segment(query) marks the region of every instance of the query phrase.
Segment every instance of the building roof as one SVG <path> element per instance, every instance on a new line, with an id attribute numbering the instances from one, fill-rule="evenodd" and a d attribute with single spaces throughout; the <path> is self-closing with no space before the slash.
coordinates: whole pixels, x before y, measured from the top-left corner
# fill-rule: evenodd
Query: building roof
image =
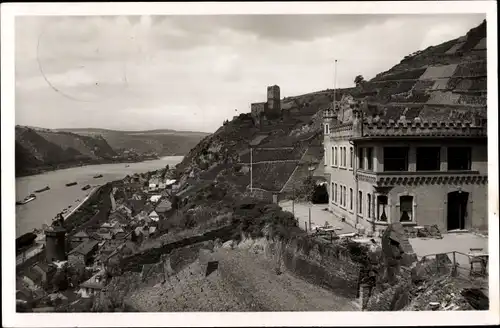
<path id="1" fill-rule="evenodd" d="M 140 212 L 144 207 L 146 203 L 145 200 L 133 199 L 132 199 L 128 201 L 128 205 L 129 204 L 132 211 L 132 214 L 135 215 L 135 214 Z"/>
<path id="2" fill-rule="evenodd" d="M 67 255 L 79 253 L 77 254 L 87 255 L 97 247 L 98 243 L 98 241 L 94 240 L 90 240 L 83 242 L 76 247 L 68 253 L 69 254 Z"/>
<path id="3" fill-rule="evenodd" d="M 80 238 L 88 238 L 89 236 L 90 235 L 86 232 L 82 230 L 80 231 L 78 231 L 75 235 L 74 233 L 73 237 Z"/>
<path id="4" fill-rule="evenodd" d="M 89 279 L 86 281 L 80 284 L 80 287 L 87 288 L 97 289 L 101 289 L 104 288 L 104 284 L 103 282 L 104 278 L 103 276 L 104 272 L 102 269 L 101 271 L 97 273 Z M 99 281 L 96 280 L 99 278 Z"/>
<path id="5" fill-rule="evenodd" d="M 119 222 L 128 222 L 127 217 L 120 212 L 119 211 L 115 211 L 109 215 L 108 219 L 113 220 L 117 220 Z"/>
<path id="6" fill-rule="evenodd" d="M 46 273 L 49 271 L 49 265 L 47 263 L 40 261 L 41 262 L 37 262 L 34 266 L 36 266 L 40 268 L 40 269 Z"/>
<path id="7" fill-rule="evenodd" d="M 156 212 L 160 212 L 160 213 L 168 211 L 172 209 L 172 204 L 169 200 L 165 199 L 164 200 L 160 202 L 160 203 L 156 208 Z"/>
<path id="8" fill-rule="evenodd" d="M 124 232 L 119 232 L 115 234 L 115 239 L 119 240 L 121 239 L 125 239 L 132 233 L 130 232 L 126 232 L 122 231 Z"/>
<path id="9" fill-rule="evenodd" d="M 150 213 L 154 208 L 154 206 L 152 204 L 148 203 L 144 205 L 143 210 L 144 211 L 147 213 Z"/>
<path id="10" fill-rule="evenodd" d="M 152 216 L 158 216 L 157 212 L 153 210 L 153 211 L 149 213 L 150 218 Z"/>

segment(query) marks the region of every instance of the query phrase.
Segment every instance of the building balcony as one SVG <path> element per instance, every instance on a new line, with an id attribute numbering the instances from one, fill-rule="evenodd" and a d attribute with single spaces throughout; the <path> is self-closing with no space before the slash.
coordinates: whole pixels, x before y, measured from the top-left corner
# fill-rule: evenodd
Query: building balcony
<path id="1" fill-rule="evenodd" d="M 487 175 L 482 174 L 478 171 L 397 171 L 375 172 L 363 170 L 358 170 L 357 172 L 359 180 L 369 182 L 381 187 L 388 187 L 396 185 L 413 185 L 430 184 L 471 183 L 476 184 L 487 183 Z"/>

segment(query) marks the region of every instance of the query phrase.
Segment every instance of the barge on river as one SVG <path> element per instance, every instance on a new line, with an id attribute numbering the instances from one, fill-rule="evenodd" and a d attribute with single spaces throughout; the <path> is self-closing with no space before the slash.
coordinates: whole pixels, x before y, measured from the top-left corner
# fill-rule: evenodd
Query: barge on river
<path id="1" fill-rule="evenodd" d="M 36 193 L 40 193 L 51 189 L 49 188 L 51 187 L 47 186 L 43 188 L 38 190 L 35 190 Z"/>
<path id="2" fill-rule="evenodd" d="M 36 199 L 36 195 L 32 194 L 30 194 L 30 195 L 26 197 L 21 201 L 16 201 L 16 205 L 23 205 Z"/>

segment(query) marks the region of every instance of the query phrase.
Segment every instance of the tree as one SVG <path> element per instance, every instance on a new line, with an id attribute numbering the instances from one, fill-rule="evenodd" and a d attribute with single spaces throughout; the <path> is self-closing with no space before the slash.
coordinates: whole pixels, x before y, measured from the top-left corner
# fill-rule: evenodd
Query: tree
<path id="1" fill-rule="evenodd" d="M 326 185 L 321 185 L 316 187 L 315 188 L 313 194 L 311 198 L 313 204 L 327 204 L 329 199 L 328 193 Z"/>
<path id="2" fill-rule="evenodd" d="M 355 85 L 358 86 L 363 83 L 365 82 L 364 77 L 361 75 L 357 75 L 354 80 Z"/>
<path id="3" fill-rule="evenodd" d="M 66 272 L 66 270 L 58 270 L 55 274 L 51 281 L 51 285 L 53 289 L 53 290 L 57 291 L 66 290 L 68 287 L 68 280 Z"/>

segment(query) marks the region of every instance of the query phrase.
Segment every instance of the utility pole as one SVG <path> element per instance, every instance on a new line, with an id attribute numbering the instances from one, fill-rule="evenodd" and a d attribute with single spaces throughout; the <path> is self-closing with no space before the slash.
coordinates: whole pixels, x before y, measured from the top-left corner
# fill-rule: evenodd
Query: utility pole
<path id="1" fill-rule="evenodd" d="M 309 206 L 309 230 L 310 232 L 312 228 L 311 225 L 311 206 Z"/>
<path id="2" fill-rule="evenodd" d="M 250 190 L 252 193 L 253 189 L 253 150 L 251 144 L 250 146 Z"/>

